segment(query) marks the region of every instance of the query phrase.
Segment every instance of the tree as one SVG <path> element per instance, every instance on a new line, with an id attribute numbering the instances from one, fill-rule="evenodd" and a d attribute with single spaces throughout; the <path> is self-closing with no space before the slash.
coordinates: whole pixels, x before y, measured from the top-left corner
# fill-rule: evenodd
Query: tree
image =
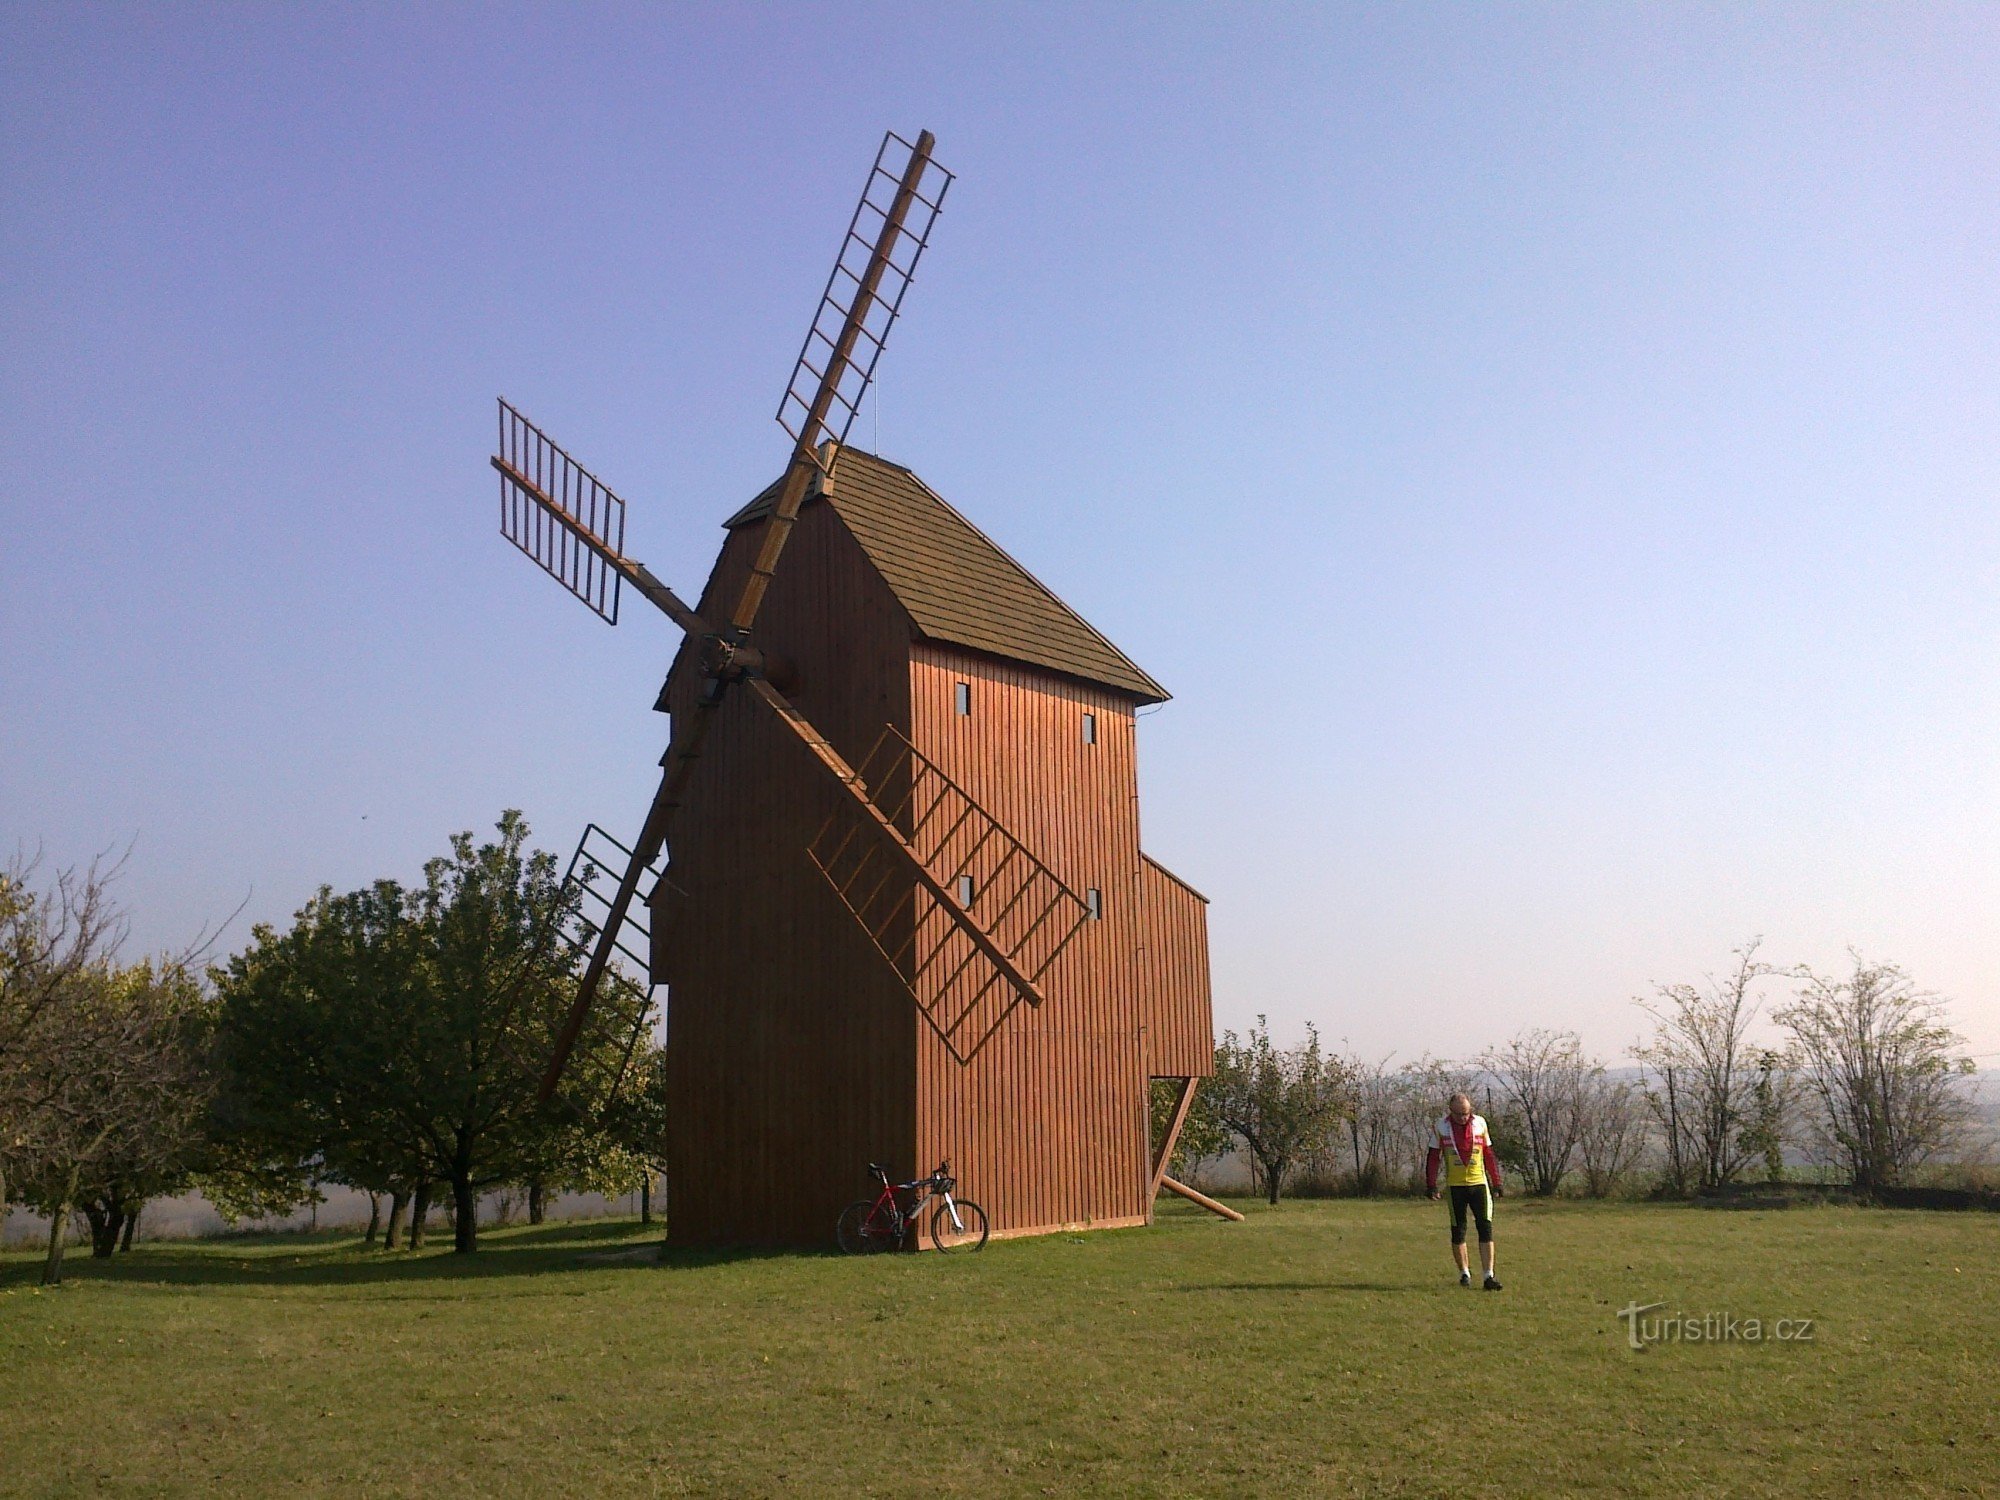
<path id="1" fill-rule="evenodd" d="M 215 1133 L 224 1164 L 218 1205 L 226 1214 L 284 1212 L 307 1200 L 320 1174 L 362 1189 L 394 1193 L 391 1236 L 400 1231 L 400 1209 L 427 1165 L 424 1145 L 404 1096 L 413 1087 L 418 1006 L 423 977 L 420 935 L 407 892 L 387 881 L 340 896 L 323 887 L 282 933 L 262 924 L 253 929 L 251 944 L 216 973 L 221 999 L 218 1053 L 222 1084 L 215 1112 Z"/>
<path id="2" fill-rule="evenodd" d="M 649 1042 L 633 1058 L 623 1083 L 606 1115 L 607 1132 L 638 1173 L 642 1224 L 651 1224 L 653 1213 L 653 1185 L 656 1176 L 666 1171 L 669 1121 L 665 1050 Z"/>
<path id="3" fill-rule="evenodd" d="M 561 1162 L 587 1169 L 583 1154 L 608 1145 L 596 1117 L 622 1059 L 634 1018 L 616 985 L 603 990 L 552 1101 L 536 1097 L 552 1040 L 576 993 L 576 949 L 558 936 L 574 908 L 550 854 L 526 850 L 527 824 L 510 810 L 486 844 L 465 832 L 450 839 L 451 854 L 427 862 L 423 887 L 411 891 L 389 880 L 343 896 L 323 890 L 282 934 L 263 928 L 221 976 L 229 1125 L 242 1138 L 265 1138 L 288 1159 L 318 1158 L 326 1175 L 392 1196 L 390 1236 L 398 1234 L 398 1194 L 409 1193 L 411 1246 L 420 1244 L 433 1184 L 450 1186 L 456 1250 L 476 1250 L 478 1195 L 488 1187 L 529 1179 Z"/>
<path id="4" fill-rule="evenodd" d="M 1655 1039 L 1635 1052 L 1648 1069 L 1644 1094 L 1661 1127 L 1667 1185 L 1676 1193 L 1733 1182 L 1755 1153 L 1745 1130 L 1754 1115 L 1755 1072 L 1749 1035 L 1762 1007 L 1754 995 L 1758 983 L 1784 972 L 1755 958 L 1762 939 L 1754 937 L 1734 952 L 1735 969 L 1719 981 L 1710 975 L 1703 984 L 1658 985 L 1655 999 L 1635 1001 L 1656 1021 Z"/>
<path id="5" fill-rule="evenodd" d="M 1755 1055 L 1756 1075 L 1752 1090 L 1752 1115 L 1744 1130 L 1744 1143 L 1748 1153 L 1762 1161 L 1767 1181 L 1776 1185 L 1785 1179 L 1784 1146 L 1795 1104 L 1796 1091 L 1791 1073 L 1782 1054 L 1773 1049 L 1763 1048 Z"/>
<path id="6" fill-rule="evenodd" d="M 1532 1027 L 1483 1059 L 1483 1065 L 1500 1092 L 1510 1114 L 1532 1195 L 1553 1196 L 1572 1166 L 1582 1128 L 1584 1096 L 1592 1080 L 1602 1075 L 1602 1067 L 1584 1057 L 1579 1036 Z"/>
<path id="7" fill-rule="evenodd" d="M 1197 1080 L 1193 1099 L 1167 1168 L 1169 1175 L 1189 1182 L 1204 1162 L 1227 1153 L 1232 1137 L 1216 1115 L 1213 1088 L 1210 1080 Z M 1156 1144 L 1163 1140 L 1179 1097 L 1180 1080 L 1172 1078 L 1153 1079 L 1150 1094 L 1150 1140 Z"/>
<path id="8" fill-rule="evenodd" d="M 122 1210 L 152 1194 L 179 1190 L 197 1162 L 209 1092 L 206 1047 L 209 1018 L 200 985 L 183 967 L 150 963 L 121 967 L 106 961 L 72 978 L 59 1001 L 45 1008 L 22 1068 L 40 1101 L 40 1124 L 18 1159 L 18 1195 L 51 1221 L 43 1281 L 50 1286 L 61 1282 L 68 1222 L 74 1210 L 92 1208 L 95 1252 L 108 1256 L 123 1225 Z M 120 1209 L 118 1221 L 102 1228 L 97 1221 L 107 1201 Z"/>
<path id="9" fill-rule="evenodd" d="M 1947 1025 L 1945 1001 L 1919 989 L 1896 964 L 1871 962 L 1852 952 L 1852 975 L 1840 981 L 1802 970 L 1803 988 L 1775 1017 L 1792 1033 L 1803 1089 L 1812 1106 L 1816 1131 L 1861 1190 L 1898 1185 L 1908 1172 L 1952 1146 L 1970 1121 L 1971 1106 L 1958 1081 L 1975 1070 L 1971 1059 L 1958 1054 L 1964 1040 Z"/>
<path id="10" fill-rule="evenodd" d="M 1340 1063 L 1348 1083 L 1345 1140 L 1332 1143 L 1327 1159 L 1339 1158 L 1355 1193 L 1366 1195 L 1395 1190 L 1413 1191 L 1422 1185 L 1425 1154 L 1435 1138 L 1435 1125 L 1452 1093 L 1471 1091 L 1476 1077 L 1472 1069 L 1456 1067 L 1425 1055 L 1391 1069 L 1389 1058 L 1372 1061 L 1350 1056 Z"/>
<path id="11" fill-rule="evenodd" d="M 16 858 L 0 875 L 0 1212 L 8 1199 L 7 1178 L 11 1161 L 26 1160 L 39 1134 L 51 1126 L 49 1093 L 68 1065 L 57 1053 L 80 1039 L 75 1027 L 61 1024 L 64 1007 L 85 1002 L 122 937 L 125 925 L 107 890 L 118 869 L 104 870 L 97 861 L 83 870 L 60 870 L 45 889 L 38 888 L 39 859 Z"/>
<path id="12" fill-rule="evenodd" d="M 1586 1195 L 1595 1198 L 1607 1197 L 1638 1163 L 1647 1143 L 1642 1089 L 1630 1081 L 1611 1079 L 1600 1071 L 1586 1081 L 1580 1101 L 1577 1158 L 1584 1177 Z"/>
<path id="13" fill-rule="evenodd" d="M 1217 1121 L 1243 1143 L 1257 1165 L 1270 1204 L 1277 1204 L 1287 1173 L 1322 1147 L 1348 1105 L 1348 1081 L 1340 1059 L 1323 1053 L 1316 1030 L 1308 1024 L 1306 1042 L 1282 1051 L 1271 1044 L 1266 1017 L 1261 1016 L 1243 1043 L 1228 1030 L 1217 1048 L 1215 1076 L 1207 1086 Z"/>

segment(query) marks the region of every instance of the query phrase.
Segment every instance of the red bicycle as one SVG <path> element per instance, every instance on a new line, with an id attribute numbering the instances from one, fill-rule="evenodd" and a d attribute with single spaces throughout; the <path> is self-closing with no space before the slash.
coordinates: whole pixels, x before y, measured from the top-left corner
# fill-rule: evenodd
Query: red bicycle
<path id="1" fill-rule="evenodd" d="M 841 1249 L 848 1254 L 870 1254 L 899 1248 L 923 1220 L 925 1207 L 929 1204 L 928 1231 L 933 1246 L 941 1252 L 983 1249 L 990 1232 L 986 1212 L 978 1204 L 955 1196 L 948 1160 L 927 1177 L 892 1185 L 886 1167 L 870 1162 L 869 1173 L 882 1187 L 877 1197 L 851 1203 L 840 1215 L 835 1236 Z"/>

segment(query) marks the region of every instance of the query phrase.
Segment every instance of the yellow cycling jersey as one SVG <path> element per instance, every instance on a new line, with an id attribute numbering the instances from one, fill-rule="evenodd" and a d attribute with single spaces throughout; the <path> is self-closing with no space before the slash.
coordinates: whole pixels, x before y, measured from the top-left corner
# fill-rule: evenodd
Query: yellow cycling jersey
<path id="1" fill-rule="evenodd" d="M 1485 1158 L 1492 1145 L 1483 1116 L 1474 1114 L 1462 1132 L 1448 1116 L 1437 1120 L 1435 1144 L 1445 1168 L 1445 1184 L 1452 1187 L 1488 1186 Z"/>

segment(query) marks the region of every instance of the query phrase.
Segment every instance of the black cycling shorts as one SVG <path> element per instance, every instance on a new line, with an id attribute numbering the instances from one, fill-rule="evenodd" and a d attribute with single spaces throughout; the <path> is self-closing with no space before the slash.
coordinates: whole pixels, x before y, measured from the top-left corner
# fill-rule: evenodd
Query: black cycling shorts
<path id="1" fill-rule="evenodd" d="M 1455 1245 L 1465 1243 L 1465 1221 L 1468 1209 L 1473 1217 L 1478 1241 L 1483 1244 L 1493 1240 L 1490 1191 L 1486 1185 L 1472 1186 L 1452 1186 L 1448 1189 L 1451 1213 L 1451 1242 Z"/>

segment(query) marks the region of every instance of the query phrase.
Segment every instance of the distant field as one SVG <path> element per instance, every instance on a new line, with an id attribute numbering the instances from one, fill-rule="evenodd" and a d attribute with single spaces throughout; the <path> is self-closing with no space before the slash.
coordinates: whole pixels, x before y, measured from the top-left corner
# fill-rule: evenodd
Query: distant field
<path id="1" fill-rule="evenodd" d="M 1461 1291 L 1449 1281 L 1440 1209 L 1415 1202 L 1240 1203 L 1250 1220 L 1232 1226 L 1171 1204 L 1154 1229 L 996 1243 L 979 1256 L 603 1259 L 647 1244 L 631 1221 L 494 1231 L 470 1264 L 442 1252 L 389 1258 L 338 1238 L 156 1244 L 107 1265 L 75 1258 L 69 1287 L 37 1292 L 33 1255 L 0 1256 L 0 1492 L 66 1496 L 84 1492 L 644 1495 L 1086 1493 L 1931 1495 L 2000 1493 L 2000 1216 L 1834 1208 L 1746 1211 L 1508 1201 L 1500 1206 L 1502 1294 Z M 1812 1341 L 1660 1345 L 1634 1353 L 1616 1309 L 1661 1300 L 1667 1313 L 1814 1320 Z"/>

